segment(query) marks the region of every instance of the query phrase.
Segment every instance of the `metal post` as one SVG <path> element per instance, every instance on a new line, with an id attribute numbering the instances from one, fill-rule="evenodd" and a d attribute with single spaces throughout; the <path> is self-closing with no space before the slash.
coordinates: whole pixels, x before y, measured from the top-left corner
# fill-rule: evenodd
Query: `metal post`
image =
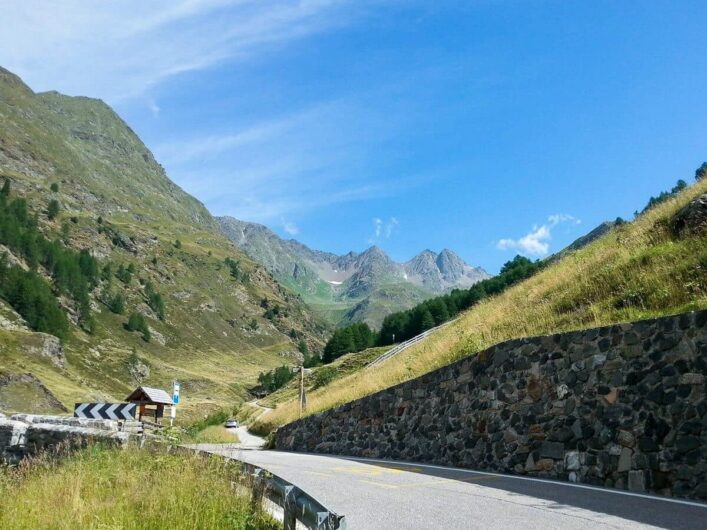
<path id="1" fill-rule="evenodd" d="M 262 475 L 262 470 L 258 469 L 253 475 L 253 484 L 251 502 L 251 512 L 256 513 L 262 508 L 262 504 L 265 487 L 265 481 Z"/>
<path id="2" fill-rule="evenodd" d="M 295 487 L 290 485 L 285 487 L 284 490 L 283 508 L 284 530 L 296 530 L 297 511 L 296 504 L 296 494 Z"/>

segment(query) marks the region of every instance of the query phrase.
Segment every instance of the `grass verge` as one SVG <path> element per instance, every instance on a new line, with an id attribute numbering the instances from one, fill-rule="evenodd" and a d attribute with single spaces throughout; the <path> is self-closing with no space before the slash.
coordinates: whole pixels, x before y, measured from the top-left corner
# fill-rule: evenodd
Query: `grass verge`
<path id="1" fill-rule="evenodd" d="M 210 529 L 268 530 L 280 527 L 259 508 L 251 506 L 250 492 L 243 481 L 237 463 L 220 458 L 170 454 L 166 452 L 133 448 L 122 450 L 95 446 L 73 454 L 60 462 L 47 456 L 26 460 L 18 467 L 0 470 L 0 529 L 68 529 L 175 530 Z"/>
<path id="2" fill-rule="evenodd" d="M 212 425 L 204 429 L 189 437 L 185 442 L 201 444 L 205 443 L 212 444 L 234 444 L 239 443 L 238 435 L 233 432 L 220 425 Z"/>

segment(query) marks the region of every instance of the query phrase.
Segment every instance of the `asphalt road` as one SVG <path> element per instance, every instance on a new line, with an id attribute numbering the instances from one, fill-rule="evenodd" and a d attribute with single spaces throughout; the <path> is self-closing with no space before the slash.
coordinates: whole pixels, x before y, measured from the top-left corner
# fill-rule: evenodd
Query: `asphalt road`
<path id="1" fill-rule="evenodd" d="M 225 455 L 260 466 L 299 486 L 335 512 L 345 515 L 348 530 L 427 529 L 593 529 L 671 528 L 695 530 L 707 527 L 707 504 L 683 501 L 551 481 L 476 472 L 453 468 L 271 451 L 244 450 L 215 446 L 200 446 L 205 450 Z"/>
<path id="2" fill-rule="evenodd" d="M 245 426 L 241 426 L 236 428 L 228 428 L 227 430 L 237 435 L 239 440 L 238 447 L 244 449 L 261 449 L 265 445 L 265 441 L 263 438 L 250 434 Z"/>

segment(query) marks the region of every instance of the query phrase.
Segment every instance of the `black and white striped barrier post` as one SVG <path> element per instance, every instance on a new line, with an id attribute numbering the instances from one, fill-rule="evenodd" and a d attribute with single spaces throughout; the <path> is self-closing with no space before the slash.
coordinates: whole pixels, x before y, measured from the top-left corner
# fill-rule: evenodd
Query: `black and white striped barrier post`
<path id="1" fill-rule="evenodd" d="M 75 403 L 74 417 L 88 419 L 128 420 L 135 420 L 137 406 L 133 403 Z"/>

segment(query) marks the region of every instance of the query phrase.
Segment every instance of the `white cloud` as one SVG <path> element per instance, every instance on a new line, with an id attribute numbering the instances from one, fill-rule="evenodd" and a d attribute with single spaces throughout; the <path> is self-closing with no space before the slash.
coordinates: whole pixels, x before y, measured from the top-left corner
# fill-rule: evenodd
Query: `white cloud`
<path id="1" fill-rule="evenodd" d="M 148 108 L 154 117 L 158 117 L 161 110 L 161 109 L 158 105 L 154 99 L 150 99 L 147 104 Z"/>
<path id="2" fill-rule="evenodd" d="M 32 0 L 8 0 L 3 3 L 0 21 L 0 64 L 19 75 L 37 90 L 54 89 L 74 95 L 86 95 L 103 98 L 112 103 L 140 95 L 167 79 L 180 73 L 204 69 L 225 61 L 246 58 L 255 53 L 347 23 L 353 9 L 343 12 L 342 8 L 355 5 L 349 0 L 271 0 L 264 2 L 252 0 L 139 0 L 88 2 L 84 0 Z"/>
<path id="3" fill-rule="evenodd" d="M 266 223 L 294 217 L 299 212 L 329 205 L 389 196 L 402 189 L 418 185 L 425 175 L 402 175 L 397 179 L 373 180 L 366 165 L 369 146 L 384 141 L 395 132 L 391 125 L 378 121 L 361 102 L 346 99 L 322 102 L 290 114 L 266 118 L 261 121 L 242 124 L 221 132 L 208 131 L 202 134 L 179 138 L 155 146 L 154 153 L 175 181 L 207 204 L 217 214 Z M 350 128 L 341 128 L 342 123 L 350 124 Z M 367 135 L 357 134 L 364 129 Z"/>
<path id="4" fill-rule="evenodd" d="M 388 224 L 386 226 L 385 230 L 385 234 L 386 238 L 390 238 L 393 232 L 394 228 L 398 226 L 399 225 L 399 221 L 395 217 L 391 217 Z"/>
<path id="5" fill-rule="evenodd" d="M 169 87 L 159 87 L 182 72 L 230 68 L 244 60 L 266 62 L 268 55 L 305 38 L 355 23 L 376 6 L 393 0 L 140 0 L 89 2 L 83 0 L 5 0 L 0 19 L 0 64 L 21 76 L 36 91 L 55 89 L 68 94 L 98 97 L 123 108 L 139 106 L 139 110 L 156 118 L 167 111 Z M 207 204 L 212 211 L 254 221 L 276 223 L 282 219 L 297 218 L 295 213 L 340 203 L 385 197 L 417 184 L 435 173 L 425 168 L 426 175 L 402 175 L 396 179 L 379 179 L 379 164 L 370 157 L 412 119 L 414 112 L 399 94 L 408 89 L 413 79 L 353 92 L 328 101 L 313 101 L 310 106 L 267 116 L 261 112 L 257 121 L 247 121 L 239 115 L 228 115 L 228 125 L 204 124 L 196 118 L 185 127 L 175 127 L 161 145 L 149 145 L 172 179 Z M 381 234 L 394 232 L 392 226 Z"/>
<path id="6" fill-rule="evenodd" d="M 287 221 L 283 219 L 282 221 L 283 229 L 284 229 L 286 233 L 293 236 L 298 234 L 300 230 L 298 226 L 294 223 L 290 221 Z"/>
<path id="7" fill-rule="evenodd" d="M 383 221 L 379 218 L 375 218 L 373 219 L 374 229 L 374 236 L 376 239 L 380 237 L 383 225 Z"/>
<path id="8" fill-rule="evenodd" d="M 373 236 L 368 239 L 368 244 L 374 244 L 383 239 L 389 239 L 393 234 L 396 227 L 399 226 L 399 220 L 395 217 L 390 217 L 387 222 L 377 217 L 372 220 L 374 228 Z"/>
<path id="9" fill-rule="evenodd" d="M 531 231 L 527 234 L 518 239 L 505 238 L 498 241 L 496 247 L 500 250 L 515 250 L 527 255 L 544 256 L 548 254 L 552 237 L 552 229 L 562 223 L 570 222 L 577 225 L 582 221 L 568 214 L 555 214 L 549 216 L 546 223 L 541 225 L 535 225 Z"/>

